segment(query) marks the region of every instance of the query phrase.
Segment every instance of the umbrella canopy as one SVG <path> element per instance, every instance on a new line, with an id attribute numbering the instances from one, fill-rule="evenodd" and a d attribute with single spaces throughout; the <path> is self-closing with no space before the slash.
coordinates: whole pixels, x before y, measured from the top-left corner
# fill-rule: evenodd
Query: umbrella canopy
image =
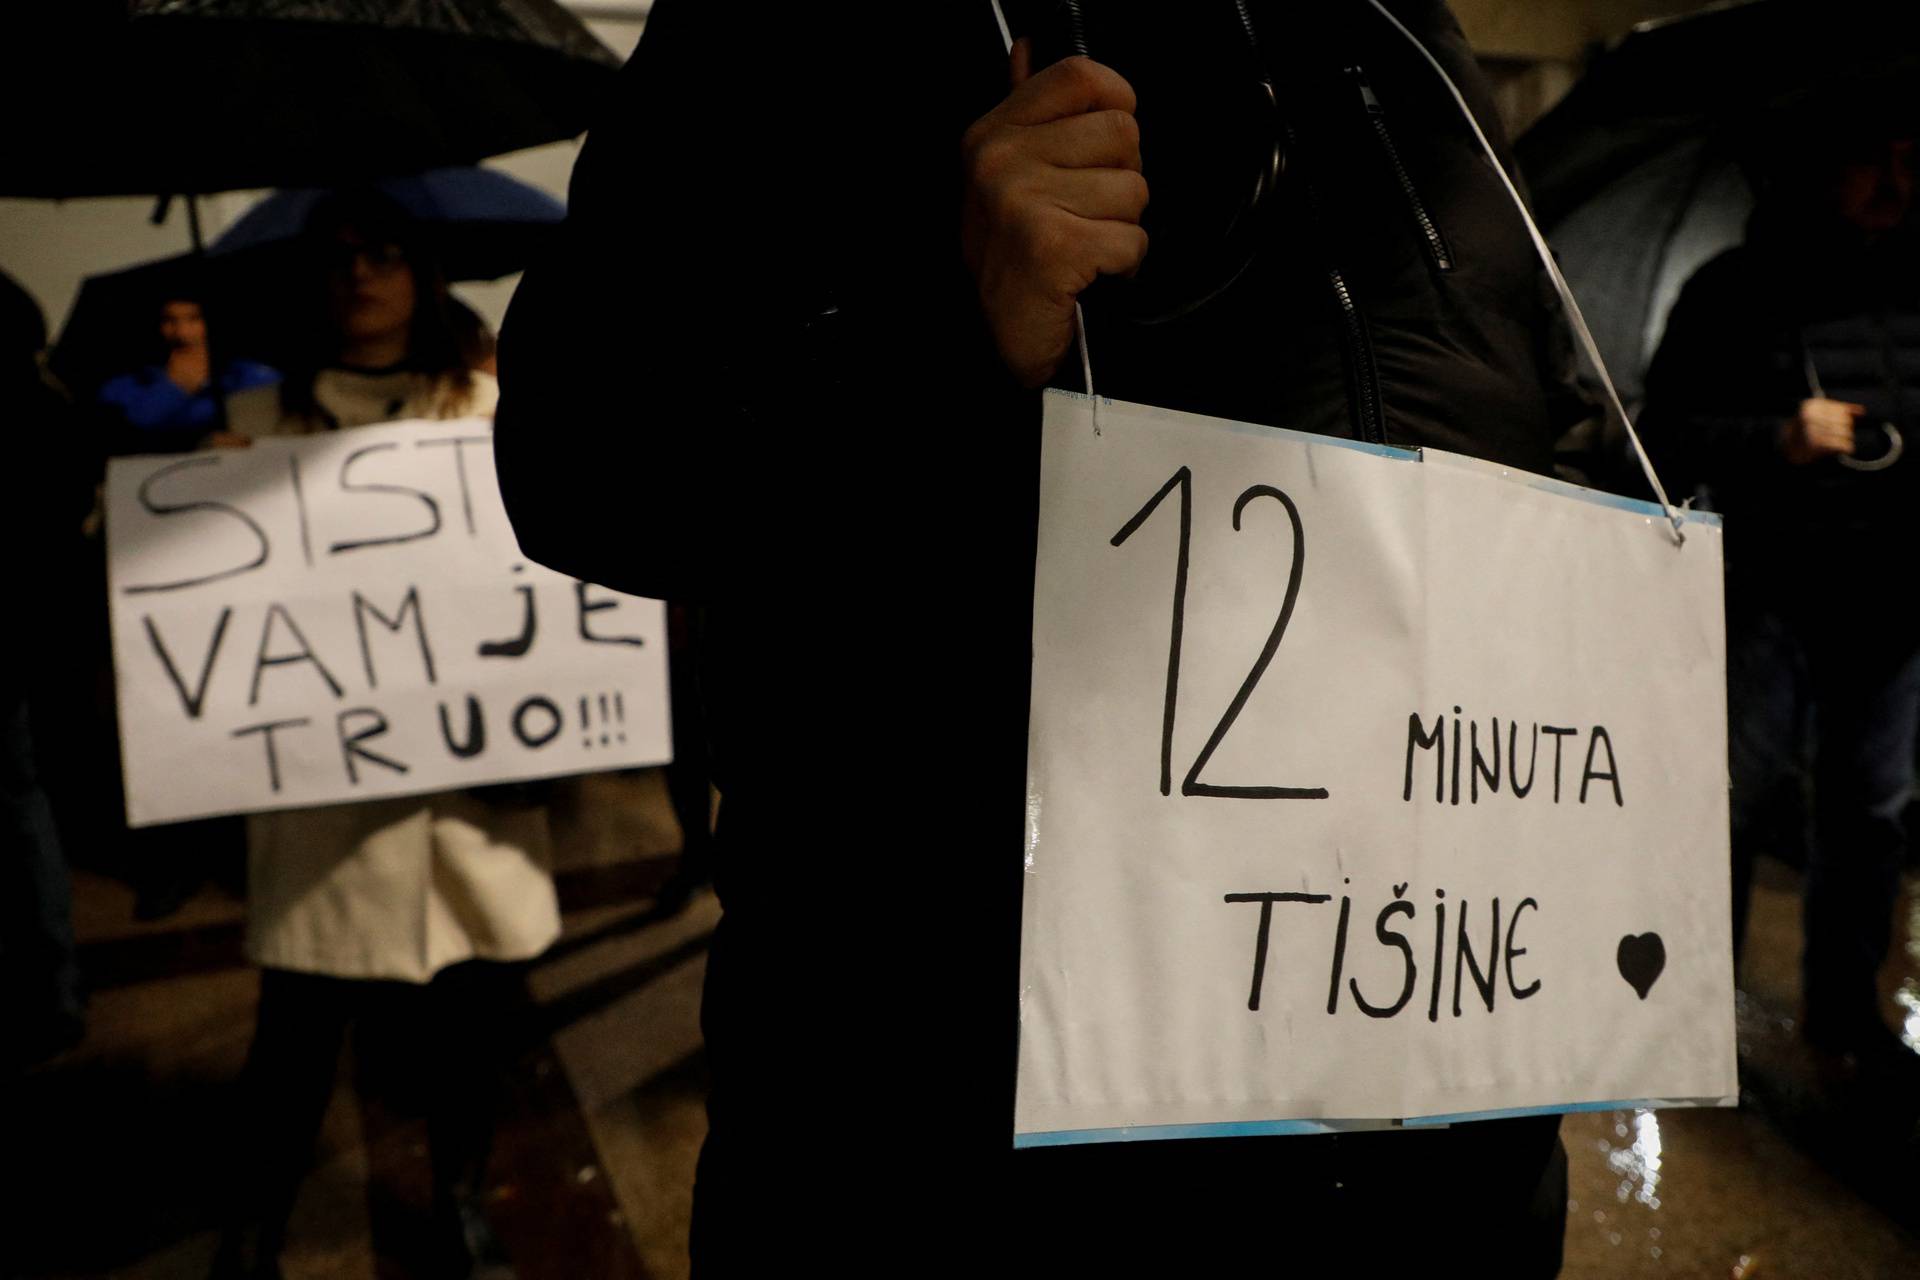
<path id="1" fill-rule="evenodd" d="M 279 363 L 297 334 L 296 312 L 312 303 L 312 267 L 298 240 L 326 189 L 275 192 L 255 206 L 202 253 L 188 253 L 86 278 L 53 351 L 53 368 L 73 390 L 87 396 L 106 379 L 153 360 L 159 312 L 162 302 L 183 297 L 198 299 L 207 307 L 211 335 L 218 356 Z M 542 191 L 497 171 L 457 167 L 372 183 L 418 222 L 435 244 L 449 281 L 489 280 L 524 268 L 558 230 L 565 206 Z"/>
<path id="2" fill-rule="evenodd" d="M 573 137 L 583 131 L 616 78 L 618 60 L 555 0 L 125 0 L 43 0 L 54 12 L 55 33 L 13 39 L 0 59 L 0 108 L 13 123 L 0 195 L 48 197 L 213 192 L 240 188 L 339 184 L 475 161 L 494 154 Z"/>
<path id="3" fill-rule="evenodd" d="M 546 192 L 496 170 L 462 166 L 378 181 L 372 185 L 429 229 L 437 245 L 448 280 L 492 280 L 524 268 L 553 235 L 565 216 L 565 206 Z M 300 235 L 314 209 L 328 192 L 320 187 L 275 192 L 255 206 L 211 243 L 210 257 L 291 241 Z"/>
<path id="4" fill-rule="evenodd" d="M 1755 200 L 1755 181 L 1796 144 L 1810 123 L 1840 104 L 1874 103 L 1908 124 L 1920 117 L 1920 7 L 1853 0 L 1748 0 L 1637 28 L 1599 58 L 1565 99 L 1519 139 L 1515 147 L 1540 219 L 1630 411 L 1642 397 L 1644 374 L 1681 287 L 1701 264 L 1740 241 Z"/>

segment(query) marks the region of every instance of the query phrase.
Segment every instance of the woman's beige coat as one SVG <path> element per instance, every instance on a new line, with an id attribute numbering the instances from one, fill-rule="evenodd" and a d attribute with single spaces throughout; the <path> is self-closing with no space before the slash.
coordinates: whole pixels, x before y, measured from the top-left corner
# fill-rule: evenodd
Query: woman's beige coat
<path id="1" fill-rule="evenodd" d="M 248 956 L 259 965 L 344 977 L 424 982 L 442 967 L 471 958 L 524 959 L 540 954 L 559 934 L 547 810 L 542 806 L 513 805 L 472 792 L 446 793 L 250 815 Z M 283 412 L 278 386 L 234 395 L 227 406 L 230 429 L 255 437 L 343 429 L 391 421 L 492 415 L 498 388 L 490 376 L 478 372 L 464 395 L 445 380 L 407 372 L 370 374 L 328 369 L 315 378 L 315 399 L 325 417 L 304 417 Z"/>

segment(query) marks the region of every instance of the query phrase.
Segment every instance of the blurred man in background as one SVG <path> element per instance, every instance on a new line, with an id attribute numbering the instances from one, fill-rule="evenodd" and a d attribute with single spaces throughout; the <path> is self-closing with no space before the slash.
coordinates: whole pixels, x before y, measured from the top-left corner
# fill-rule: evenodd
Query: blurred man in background
<path id="1" fill-rule="evenodd" d="M 1768 178 L 1744 244 L 1707 263 L 1684 288 L 1648 376 L 1643 431 L 1671 486 L 1705 486 L 1727 520 L 1727 612 L 1736 950 L 1744 930 L 1755 853 L 1780 846 L 1779 798 L 1807 776 L 1809 729 L 1815 829 L 1805 883 L 1803 981 L 1805 1039 L 1852 1068 L 1920 1082 L 1920 1062 L 1883 1022 L 1875 974 L 1888 949 L 1920 723 L 1920 632 L 1904 609 L 1906 561 L 1920 525 L 1920 381 L 1920 237 L 1913 217 L 1918 124 L 1902 104 L 1861 100 L 1826 107 L 1790 138 L 1770 140 Z"/>
<path id="2" fill-rule="evenodd" d="M 165 297 L 158 309 L 155 359 L 150 364 L 111 379 L 100 388 L 99 402 L 112 418 L 111 453 L 142 453 L 188 451 L 206 443 L 235 443 L 225 428 L 225 398 L 238 392 L 279 382 L 279 374 L 268 366 L 245 360 L 217 361 L 206 310 L 201 298 L 183 295 Z"/>

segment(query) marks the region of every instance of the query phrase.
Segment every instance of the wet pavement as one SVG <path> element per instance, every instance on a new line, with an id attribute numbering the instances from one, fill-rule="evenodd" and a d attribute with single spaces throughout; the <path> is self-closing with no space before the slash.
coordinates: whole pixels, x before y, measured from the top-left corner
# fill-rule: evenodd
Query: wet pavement
<path id="1" fill-rule="evenodd" d="M 525 1280 L 641 1280 L 682 1275 L 694 1160 L 704 1133 L 704 1070 L 697 1016 L 706 945 L 719 911 L 711 894 L 699 894 L 671 920 L 654 915 L 651 896 L 675 866 L 679 836 L 657 773 L 582 779 L 555 809 L 565 934 L 527 974 L 531 1003 L 489 1170 L 487 1215 Z M 177 915 L 151 925 L 132 921 L 134 893 L 111 877 L 83 869 L 75 874 L 75 923 L 91 991 L 87 1040 L 0 1097 L 0 1151 L 14 1157 L 0 1242 L 0 1275 L 205 1280 L 213 1257 L 231 1153 L 233 1090 L 252 1032 L 259 977 L 241 953 L 242 902 L 218 883 L 202 888 Z M 288 1280 L 392 1280 L 424 1273 L 430 1198 L 422 1101 L 348 1045 L 293 1219 L 283 1267 Z"/>
<path id="2" fill-rule="evenodd" d="M 1799 1040 L 1800 877 L 1783 864 L 1763 859 L 1758 869 L 1736 1013 L 1741 1055 L 1742 1106 L 1737 1110 L 1618 1111 L 1565 1117 L 1561 1130 L 1571 1166 L 1565 1277 L 1663 1276 L 1747 1280 L 1909 1280 L 1920 1275 L 1920 1137 L 1912 1116 L 1916 1098 L 1883 1094 L 1815 1055 Z M 1909 1005 L 1920 990 L 1920 921 L 1911 892 L 1900 903 L 1896 944 L 1882 972 L 1883 1007 L 1890 1025 L 1920 1030 Z"/>
<path id="3" fill-rule="evenodd" d="M 683 1276 L 693 1168 L 705 1126 L 697 1001 L 717 905 L 705 894 L 671 920 L 653 915 L 650 896 L 673 867 L 678 838 L 657 774 L 586 779 L 559 814 L 566 936 L 528 975 L 534 1022 L 514 1077 L 489 1188 L 489 1214 L 525 1280 L 640 1280 Z M 1798 878 L 1781 864 L 1765 863 L 1758 876 L 1739 1009 L 1744 1105 L 1736 1110 L 1615 1111 L 1566 1117 L 1570 1192 L 1564 1276 L 1842 1280 L 1920 1277 L 1920 1156 L 1910 1101 L 1879 1096 L 1809 1054 L 1797 1039 Z M 3 1151 L 36 1153 L 15 1168 L 0 1275 L 201 1280 L 212 1255 L 229 1094 L 250 1037 L 258 979 L 240 955 L 240 901 L 212 885 L 166 922 L 133 924 L 131 893 L 109 877 L 79 874 L 75 917 L 94 991 L 87 1042 L 8 1092 Z M 344 1065 L 296 1215 L 285 1270 L 290 1280 L 389 1280 L 414 1274 L 426 1212 L 425 1135 L 413 1102 L 351 1064 Z M 1882 978 L 1887 1018 L 1920 1044 L 1920 922 L 1903 902 L 1901 938 Z"/>

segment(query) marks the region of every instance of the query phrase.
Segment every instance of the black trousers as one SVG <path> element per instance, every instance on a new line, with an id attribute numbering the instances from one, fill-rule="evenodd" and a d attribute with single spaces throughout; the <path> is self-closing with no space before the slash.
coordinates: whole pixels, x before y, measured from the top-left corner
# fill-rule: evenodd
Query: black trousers
<path id="1" fill-rule="evenodd" d="M 1735 945 L 1744 935 L 1754 856 L 1779 836 L 1770 802 L 1782 786 L 1812 772 L 1815 821 L 1805 883 L 1803 979 L 1808 1036 L 1843 1044 L 1878 1025 L 1876 974 L 1890 947 L 1892 916 L 1906 852 L 1905 809 L 1913 793 L 1916 738 L 1920 736 L 1920 645 L 1900 627 L 1870 625 L 1853 609 L 1755 609 L 1735 596 L 1729 607 L 1729 732 Z"/>
<path id="2" fill-rule="evenodd" d="M 976 956 L 956 971 L 940 969 L 938 956 L 958 949 L 970 918 L 931 910 L 908 917 L 934 940 L 881 950 L 898 936 L 831 915 L 834 898 L 813 892 L 811 914 L 778 903 L 770 916 L 723 917 L 710 954 L 703 1022 L 712 1074 L 708 1133 L 697 1172 L 690 1240 L 694 1280 L 782 1274 L 793 1258 L 830 1258 L 835 1277 L 1027 1276 L 1362 1277 L 1420 1270 L 1437 1257 L 1499 1280 L 1546 1280 L 1560 1271 L 1567 1205 L 1567 1168 L 1557 1115 L 1506 1118 L 1435 1129 L 1012 1149 L 1014 1054 L 1005 988 L 972 979 Z M 854 912 L 872 907 L 849 876 Z M 730 858 L 752 845 L 725 844 Z"/>
<path id="3" fill-rule="evenodd" d="M 67 863 L 41 778 L 25 689 L 9 678 L 0 688 L 0 1020 L 31 1046 L 63 1019 L 78 1020 L 83 1010 L 71 916 L 71 894 Z"/>
<path id="4" fill-rule="evenodd" d="M 357 1057 L 366 1072 L 403 1085 L 405 1094 L 422 1100 L 428 1127 L 436 1204 L 477 1193 L 491 1142 L 500 1087 L 511 1049 L 511 1031 L 525 998 L 521 966 L 476 960 L 445 968 L 427 984 L 347 979 L 271 968 L 263 970 L 256 1032 L 242 1077 L 241 1128 L 233 1204 L 242 1222 L 263 1226 L 270 1239 L 282 1234 L 311 1161 L 313 1145 L 332 1092 L 343 1042 L 352 1027 Z"/>

